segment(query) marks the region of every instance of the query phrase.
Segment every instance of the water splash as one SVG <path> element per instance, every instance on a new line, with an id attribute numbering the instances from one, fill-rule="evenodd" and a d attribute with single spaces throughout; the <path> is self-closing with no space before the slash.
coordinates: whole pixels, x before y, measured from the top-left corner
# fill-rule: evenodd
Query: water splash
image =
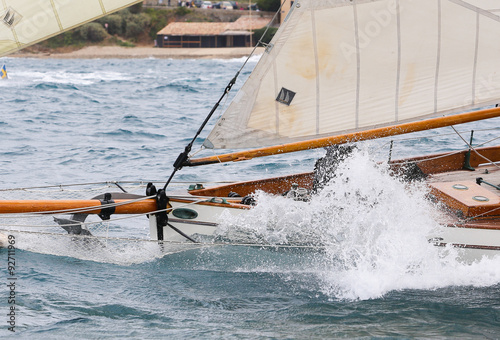
<path id="1" fill-rule="evenodd" d="M 371 159 L 367 150 L 358 150 L 338 167 L 337 174 L 322 191 L 306 203 L 260 193 L 257 194 L 258 205 L 247 215 L 225 216 L 217 233 L 218 237 L 243 242 L 258 242 L 270 244 L 284 244 L 317 245 L 322 247 L 311 267 L 306 269 L 319 281 L 319 291 L 333 298 L 344 299 L 369 299 L 381 297 L 393 290 L 416 289 L 433 289 L 453 285 L 469 285 L 480 286 L 500 283 L 500 258 L 485 259 L 470 265 L 461 261 L 459 250 L 437 248 L 427 241 L 431 236 L 439 234 L 440 229 L 436 207 L 425 197 L 429 190 L 421 183 L 406 184 L 393 176 L 385 165 L 378 164 Z"/>
<path id="2" fill-rule="evenodd" d="M 132 80 L 133 78 L 129 75 L 118 72 L 102 71 L 104 72 L 82 72 L 60 71 L 18 71 L 13 73 L 13 78 L 19 82 L 50 84 L 75 85 L 91 85 L 100 82 L 123 81 Z"/>
<path id="3" fill-rule="evenodd" d="M 142 239 L 113 239 L 89 237 L 73 237 L 63 234 L 44 234 L 11 232 L 16 238 L 16 245 L 20 249 L 36 253 L 76 258 L 81 260 L 129 266 L 127 265 L 138 264 L 152 261 L 172 254 L 200 248 L 200 245 L 177 243 L 165 243 L 162 247 L 158 243 Z"/>
<path id="4" fill-rule="evenodd" d="M 217 59 L 213 59 L 216 61 L 221 64 L 228 63 L 242 64 L 244 62 L 248 60 L 249 63 L 257 63 L 260 59 L 262 56 L 262 54 L 254 54 L 248 58 L 247 56 L 236 58 L 231 58 Z"/>

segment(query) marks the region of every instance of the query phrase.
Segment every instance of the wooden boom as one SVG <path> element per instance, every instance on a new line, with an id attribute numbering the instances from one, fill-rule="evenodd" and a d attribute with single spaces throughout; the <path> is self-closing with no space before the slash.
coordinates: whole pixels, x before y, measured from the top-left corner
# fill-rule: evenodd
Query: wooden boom
<path id="1" fill-rule="evenodd" d="M 188 160 L 185 166 L 197 166 L 201 165 L 246 160 L 254 158 L 299 151 L 325 147 L 337 144 L 341 144 L 386 137 L 427 130 L 459 124 L 498 117 L 500 116 L 500 107 L 495 108 L 436 118 L 415 122 L 407 123 L 357 132 L 342 135 L 326 137 L 322 138 L 250 150 L 195 159 Z"/>
<path id="2" fill-rule="evenodd" d="M 0 201 L 0 214 L 40 213 L 71 213 L 75 212 L 89 214 L 99 214 L 101 213 L 101 201 L 97 200 L 5 200 Z M 114 214 L 142 214 L 158 210 L 155 199 L 148 199 L 141 201 L 136 201 L 132 202 L 126 199 L 116 199 L 113 204 L 120 204 L 115 207 Z M 104 210 L 107 206 L 102 207 Z"/>

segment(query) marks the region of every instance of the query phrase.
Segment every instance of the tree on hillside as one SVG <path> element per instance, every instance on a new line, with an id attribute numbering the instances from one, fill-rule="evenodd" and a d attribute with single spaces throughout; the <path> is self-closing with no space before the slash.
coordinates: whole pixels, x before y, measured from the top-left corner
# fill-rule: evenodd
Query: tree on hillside
<path id="1" fill-rule="evenodd" d="M 267 11 L 276 12 L 280 7 L 280 5 L 282 0 L 257 0 L 257 4 L 260 10 Z"/>
<path id="2" fill-rule="evenodd" d="M 134 14 L 138 14 L 142 12 L 143 4 L 144 3 L 139 3 L 137 4 L 132 6 L 128 8 L 130 12 Z"/>

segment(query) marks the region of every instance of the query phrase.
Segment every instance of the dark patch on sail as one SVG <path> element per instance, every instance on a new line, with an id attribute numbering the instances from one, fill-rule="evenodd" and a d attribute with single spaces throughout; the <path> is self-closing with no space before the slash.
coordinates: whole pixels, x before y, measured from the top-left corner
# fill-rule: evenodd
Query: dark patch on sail
<path id="1" fill-rule="evenodd" d="M 285 88 L 282 88 L 276 99 L 276 101 L 277 101 L 288 106 L 290 105 L 296 93 L 292 91 Z"/>
<path id="2" fill-rule="evenodd" d="M 13 9 L 9 7 L 6 12 L 3 13 L 0 17 L 3 23 L 9 27 L 10 28 L 11 28 L 21 20 L 21 15 Z"/>

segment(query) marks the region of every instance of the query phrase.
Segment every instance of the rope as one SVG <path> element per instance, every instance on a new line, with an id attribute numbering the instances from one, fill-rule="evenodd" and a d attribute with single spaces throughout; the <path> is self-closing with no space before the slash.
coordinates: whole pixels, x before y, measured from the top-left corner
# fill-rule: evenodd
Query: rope
<path id="1" fill-rule="evenodd" d="M 147 239 L 120 237 L 109 237 L 95 236 L 75 235 L 46 232 L 39 232 L 18 230 L 0 229 L 0 232 L 13 232 L 23 234 L 28 234 L 52 236 L 75 238 L 105 240 L 110 240 L 134 242 L 159 243 L 177 245 L 190 245 L 191 247 L 209 247 L 232 246 L 263 248 L 272 248 L 295 249 L 304 249 L 319 250 L 324 249 L 324 246 L 289 245 L 282 245 L 247 243 L 225 242 L 199 243 L 194 244 L 190 242 L 170 241 L 166 240 L 162 241 Z"/>
<path id="2" fill-rule="evenodd" d="M 479 214 L 475 216 L 469 217 L 462 222 L 462 223 L 466 223 L 483 216 L 491 213 L 495 211 L 500 210 L 500 207 L 499 207 L 492 209 L 481 214 Z"/>
<path id="3" fill-rule="evenodd" d="M 432 160 L 434 160 L 447 157 L 449 156 L 463 152 L 465 150 L 458 150 L 460 151 L 456 151 L 450 152 L 445 154 L 430 158 L 428 158 L 421 160 L 415 161 L 415 163 L 420 163 Z M 407 160 L 400 160 L 396 161 L 393 161 L 392 164 L 403 164 L 407 162 Z"/>
<path id="4" fill-rule="evenodd" d="M 0 192 L 22 191 L 26 191 L 47 192 L 55 192 L 54 190 L 50 191 L 43 191 L 37 189 L 59 189 L 58 192 L 82 192 L 97 191 L 101 191 L 105 188 L 109 188 L 111 183 L 114 185 L 121 184 L 136 184 L 135 186 L 129 185 L 124 187 L 130 189 L 138 189 L 146 187 L 146 183 L 163 183 L 164 181 L 156 180 L 158 181 L 148 181 L 144 180 L 142 181 L 131 181 L 109 182 L 80 183 L 64 184 L 53 185 L 43 186 L 23 187 L 17 188 L 10 188 L 0 189 Z M 64 189 L 70 187 L 85 186 L 89 186 L 91 185 L 104 185 L 101 187 L 97 187 L 85 189 L 75 190 Z M 203 182 L 197 181 L 195 183 L 210 184 L 220 184 L 231 183 L 235 181 L 209 181 Z M 176 184 L 180 185 L 191 184 L 196 181 L 173 181 L 171 184 Z"/>
<path id="5" fill-rule="evenodd" d="M 455 132 L 469 148 L 473 151 L 481 158 L 482 158 L 497 168 L 497 170 L 500 169 L 500 166 L 499 166 L 492 161 L 480 154 L 479 153 L 472 145 L 467 142 L 455 128 L 456 127 L 452 126 L 451 127 Z"/>
<path id="6" fill-rule="evenodd" d="M 440 137 L 444 136 L 455 135 L 455 132 L 451 133 L 442 133 L 430 135 L 414 137 L 402 138 L 394 138 L 394 140 L 401 141 L 417 140 L 425 138 L 431 138 Z M 477 132 L 491 131 L 500 130 L 500 128 L 491 128 L 487 129 L 483 129 L 473 130 Z M 465 133 L 470 131 L 466 130 L 468 131 L 461 131 L 461 133 Z M 494 139 L 496 139 L 500 138 L 500 137 L 498 137 Z"/>
<path id="7" fill-rule="evenodd" d="M 496 137 L 477 145 L 473 147 L 463 138 L 457 130 L 452 126 L 455 131 L 455 133 L 444 134 L 440 134 L 435 136 L 430 136 L 414 138 L 402 139 L 398 139 L 398 141 L 407 140 L 435 137 L 446 135 L 458 134 L 459 136 L 467 145 L 470 148 L 480 157 L 484 159 L 489 163 L 493 165 L 498 168 L 500 168 L 496 163 L 481 155 L 475 148 L 484 146 L 485 145 L 494 141 L 500 138 L 500 137 Z M 463 150 L 453 151 L 445 154 L 430 158 L 423 159 L 415 162 L 416 163 L 420 163 L 432 160 L 443 158 L 466 151 L 468 149 L 461 149 Z M 398 160 L 391 163 L 394 164 L 402 164 L 406 162 L 406 160 Z M 388 142 L 376 149 L 379 150 L 391 143 Z M 498 130 L 496 129 L 486 129 L 484 130 L 475 130 L 477 131 Z"/>
<path id="8" fill-rule="evenodd" d="M 425 138 L 429 138 L 440 137 L 448 135 L 455 135 L 455 133 L 450 133 L 448 134 L 441 134 L 434 136 L 426 136 L 418 137 L 403 139 L 397 139 L 395 140 L 399 142 L 401 141 L 416 140 Z M 500 137 L 496 137 L 489 140 L 479 144 L 475 146 L 477 147 L 481 147 L 498 139 L 500 139 Z M 390 141 L 385 143 L 374 150 L 378 151 L 386 147 L 386 146 L 392 144 L 390 143 L 395 141 L 393 140 Z M 465 150 L 461 150 L 457 152 L 461 152 Z M 481 131 L 479 130 L 474 130 L 477 131 Z"/>
<path id="9" fill-rule="evenodd" d="M 195 156 L 190 154 L 192 145 L 206 125 L 206 124 L 213 114 L 218 107 L 223 97 L 228 94 L 232 87 L 243 70 L 251 58 L 255 53 L 256 49 L 260 46 L 267 47 L 267 44 L 263 43 L 263 39 L 267 33 L 270 28 L 272 23 L 276 20 L 287 0 L 283 0 L 280 5 L 279 9 L 278 9 L 271 20 L 267 25 L 265 30 L 258 42 L 254 46 L 250 54 L 245 60 L 227 87 L 223 95 L 219 100 L 210 113 L 194 138 L 191 142 L 186 148 L 184 153 L 186 157 L 185 157 L 184 161 L 188 161 L 191 157 Z M 175 169 L 166 183 L 163 189 L 166 189 L 177 170 L 178 170 L 174 163 Z M 182 152 L 175 164 L 177 164 L 183 154 Z M 196 154 L 202 150 L 203 146 L 194 153 Z M 226 96 L 226 102 L 221 106 L 225 107 L 228 98 Z"/>

